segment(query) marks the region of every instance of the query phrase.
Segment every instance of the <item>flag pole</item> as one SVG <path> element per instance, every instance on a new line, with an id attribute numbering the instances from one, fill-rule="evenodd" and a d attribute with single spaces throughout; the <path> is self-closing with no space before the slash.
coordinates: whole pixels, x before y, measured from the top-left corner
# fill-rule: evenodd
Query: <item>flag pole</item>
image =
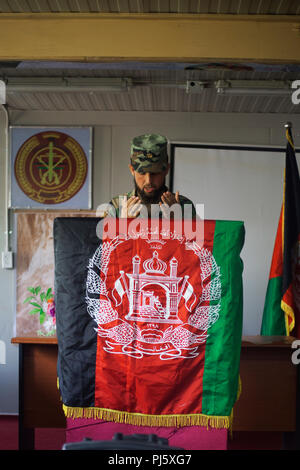
<path id="1" fill-rule="evenodd" d="M 293 139 L 291 131 L 292 127 L 293 127 L 291 122 L 289 121 L 287 121 L 284 126 L 286 129 L 286 138 L 290 144 L 293 149 L 294 147 Z"/>

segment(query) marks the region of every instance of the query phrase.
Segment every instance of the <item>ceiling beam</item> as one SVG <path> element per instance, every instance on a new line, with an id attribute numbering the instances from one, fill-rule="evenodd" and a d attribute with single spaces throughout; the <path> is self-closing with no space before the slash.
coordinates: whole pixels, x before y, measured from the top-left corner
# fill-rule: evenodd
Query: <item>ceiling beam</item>
<path id="1" fill-rule="evenodd" d="M 174 61 L 180 62 L 219 61 L 243 61 L 273 63 L 300 63 L 300 16 L 258 15 L 139 14 L 87 14 L 53 13 L 21 14 L 0 14 L 0 60 L 103 61 Z"/>

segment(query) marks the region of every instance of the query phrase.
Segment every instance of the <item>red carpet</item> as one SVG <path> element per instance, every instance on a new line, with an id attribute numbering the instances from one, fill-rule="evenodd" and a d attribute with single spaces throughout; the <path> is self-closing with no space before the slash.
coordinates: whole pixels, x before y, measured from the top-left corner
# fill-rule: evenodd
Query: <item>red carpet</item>
<path id="1" fill-rule="evenodd" d="M 67 418 L 66 423 L 66 442 L 80 442 L 87 437 L 95 441 L 111 441 L 116 433 L 121 433 L 127 436 L 135 434 L 154 434 L 161 438 L 167 439 L 169 447 L 187 450 L 227 450 L 228 432 L 226 429 L 208 429 L 202 426 L 170 427 L 161 427 L 137 426 L 130 424 L 109 422 L 99 419 L 85 418 L 73 419 Z"/>
<path id="2" fill-rule="evenodd" d="M 233 439 L 228 438 L 228 450 L 280 450 L 282 446 L 282 434 L 278 432 L 259 432 L 255 433 L 245 432 L 233 432 Z M 35 429 L 35 450 L 60 450 L 65 442 L 66 434 L 64 429 L 44 428 Z M 18 450 L 18 416 L 8 416 L 0 415 L 0 450 Z"/>
<path id="3" fill-rule="evenodd" d="M 0 416 L 0 450 L 14 450 L 18 449 L 18 416 Z"/>

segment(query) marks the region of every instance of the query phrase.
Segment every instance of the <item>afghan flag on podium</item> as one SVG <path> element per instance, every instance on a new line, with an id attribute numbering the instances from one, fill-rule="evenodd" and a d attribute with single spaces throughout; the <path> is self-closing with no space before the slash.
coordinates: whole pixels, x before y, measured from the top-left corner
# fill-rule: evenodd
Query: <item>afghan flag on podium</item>
<path id="1" fill-rule="evenodd" d="M 170 221 L 168 228 L 159 220 L 154 228 L 152 219 L 132 219 L 56 218 L 54 224 L 55 268 L 55 293 L 58 351 L 58 372 L 59 386 L 64 412 L 68 418 L 89 418 L 145 426 L 190 426 L 195 425 L 222 428 L 230 427 L 233 407 L 239 393 L 239 371 L 242 325 L 243 298 L 242 279 L 243 264 L 240 255 L 244 241 L 244 223 L 237 221 L 204 221 L 203 236 L 197 241 L 198 230 L 192 231 L 181 221 Z M 104 236 L 105 223 L 117 223 L 108 235 Z"/>
<path id="2" fill-rule="evenodd" d="M 300 253 L 299 249 L 300 245 L 300 181 L 293 140 L 290 127 L 287 127 L 286 134 L 287 143 L 286 150 L 286 159 L 284 177 L 284 184 L 283 201 L 277 230 L 266 295 L 261 330 L 261 334 L 271 336 L 276 335 L 300 337 Z"/>

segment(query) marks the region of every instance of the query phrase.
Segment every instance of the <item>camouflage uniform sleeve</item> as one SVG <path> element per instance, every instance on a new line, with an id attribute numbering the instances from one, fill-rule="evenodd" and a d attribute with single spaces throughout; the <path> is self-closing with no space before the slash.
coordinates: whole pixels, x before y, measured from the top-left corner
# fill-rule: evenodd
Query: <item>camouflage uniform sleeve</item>
<path id="1" fill-rule="evenodd" d="M 109 210 L 107 215 L 112 216 L 120 217 L 119 216 L 119 196 L 113 197 L 109 204 L 112 206 Z"/>
<path id="2" fill-rule="evenodd" d="M 192 218 L 195 218 L 196 216 L 196 210 L 194 205 L 192 201 L 186 197 L 181 195 L 179 195 L 179 202 L 181 206 L 181 207 L 184 212 L 184 206 L 187 205 L 192 206 L 191 209 L 192 209 L 191 212 Z M 186 215 L 183 211 L 183 214 L 186 216 L 189 216 L 190 214 L 190 212 L 189 211 Z M 185 211 L 186 213 L 187 211 L 187 210 Z"/>
<path id="3" fill-rule="evenodd" d="M 118 218 L 119 218 L 120 214 L 120 203 L 123 197 L 124 198 L 130 198 L 133 194 L 134 196 L 134 190 L 130 191 L 130 192 L 113 197 L 109 203 L 111 207 L 109 209 L 105 215 L 106 216 L 114 216 Z"/>

